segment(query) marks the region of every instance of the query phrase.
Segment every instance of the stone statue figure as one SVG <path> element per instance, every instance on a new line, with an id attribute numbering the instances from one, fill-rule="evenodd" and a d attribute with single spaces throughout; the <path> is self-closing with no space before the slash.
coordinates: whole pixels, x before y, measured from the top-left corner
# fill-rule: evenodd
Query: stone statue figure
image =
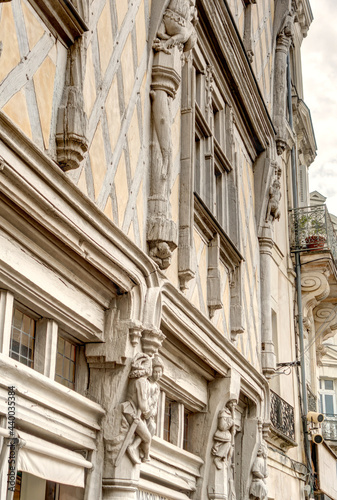
<path id="1" fill-rule="evenodd" d="M 158 383 L 163 373 L 164 366 L 162 361 L 158 355 L 154 355 L 152 362 L 152 374 L 148 379 L 149 385 L 148 404 L 149 402 L 150 415 L 146 421 L 147 426 L 152 437 L 156 433 L 156 420 L 158 408 L 158 403 L 160 392 L 160 388 Z"/>
<path id="2" fill-rule="evenodd" d="M 127 400 L 122 405 L 122 412 L 130 427 L 115 463 L 119 463 L 121 457 L 126 451 L 130 459 L 134 464 L 138 464 L 150 461 L 149 451 L 150 451 L 151 440 L 156 428 L 155 423 L 155 418 L 157 414 L 157 410 L 159 394 L 159 389 L 158 382 L 163 372 L 163 366 L 162 362 L 158 356 L 152 359 L 149 355 L 142 353 L 138 353 L 135 357 L 132 363 L 129 378 L 127 393 Z"/>
<path id="3" fill-rule="evenodd" d="M 272 222 L 277 219 L 278 220 L 280 219 L 281 213 L 279 206 L 282 195 L 280 191 L 281 187 L 280 181 L 281 171 L 280 167 L 277 171 L 277 174 L 269 190 L 269 198 L 266 217 L 266 222 L 270 221 Z"/>
<path id="4" fill-rule="evenodd" d="M 170 54 L 170 49 L 177 45 L 185 52 L 191 49 L 194 45 L 196 43 L 197 37 L 194 26 L 197 22 L 197 11 L 195 7 L 195 0 L 171 0 L 165 12 L 157 34 L 157 38 L 154 40 L 153 45 L 154 50 L 163 52 Z"/>
<path id="5" fill-rule="evenodd" d="M 267 493 L 268 493 L 265 480 L 268 475 L 266 462 L 267 456 L 265 448 L 263 445 L 260 445 L 257 452 L 257 455 L 253 464 L 251 472 L 252 474 L 252 480 L 250 488 L 249 495 L 251 500 L 263 500 L 267 497 Z"/>
<path id="6" fill-rule="evenodd" d="M 211 452 L 214 457 L 214 462 L 217 469 L 221 470 L 224 464 L 226 468 L 230 464 L 233 452 L 233 439 L 235 431 L 235 425 L 234 420 L 232 416 L 231 410 L 227 407 L 226 407 L 220 411 L 218 417 L 218 426 L 216 431 L 213 437 L 214 443 Z"/>
<path id="7" fill-rule="evenodd" d="M 178 232 L 176 224 L 172 219 L 170 196 L 172 185 L 173 158 L 171 103 L 175 98 L 181 82 L 182 64 L 181 51 L 187 52 L 195 45 L 197 38 L 195 27 L 197 20 L 197 11 L 195 7 L 195 0 L 170 0 L 163 16 L 153 44 L 154 56 L 153 60 L 151 89 L 153 130 L 151 148 L 150 193 L 148 199 L 147 240 L 150 255 L 161 269 L 167 269 L 170 265 L 173 251 L 178 247 Z"/>

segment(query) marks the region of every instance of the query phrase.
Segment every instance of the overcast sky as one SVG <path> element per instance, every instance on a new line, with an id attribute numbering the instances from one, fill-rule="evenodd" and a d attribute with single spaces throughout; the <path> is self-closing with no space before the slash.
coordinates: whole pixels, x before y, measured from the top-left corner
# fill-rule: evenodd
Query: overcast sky
<path id="1" fill-rule="evenodd" d="M 310 167 L 309 172 L 309 187 L 310 191 L 316 190 L 327 197 L 327 205 L 330 213 L 337 215 L 337 21 L 337 0 L 310 0 L 314 18 L 307 36 L 302 43 L 302 64 L 304 87 L 304 101 L 310 109 L 317 143 L 317 157 Z"/>

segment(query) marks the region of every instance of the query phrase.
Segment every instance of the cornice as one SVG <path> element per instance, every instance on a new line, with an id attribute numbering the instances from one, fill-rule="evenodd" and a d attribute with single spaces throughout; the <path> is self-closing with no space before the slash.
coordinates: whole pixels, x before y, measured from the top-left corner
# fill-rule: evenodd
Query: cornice
<path id="1" fill-rule="evenodd" d="M 13 124 L 4 114 L 0 111 L 0 155 L 2 159 L 0 170 L 0 190 L 10 199 L 46 229 L 116 284 L 122 292 L 130 291 L 135 285 L 158 286 L 159 279 L 157 265 L 110 220 L 100 211 L 96 205 L 77 188 L 57 164 L 42 151 Z"/>

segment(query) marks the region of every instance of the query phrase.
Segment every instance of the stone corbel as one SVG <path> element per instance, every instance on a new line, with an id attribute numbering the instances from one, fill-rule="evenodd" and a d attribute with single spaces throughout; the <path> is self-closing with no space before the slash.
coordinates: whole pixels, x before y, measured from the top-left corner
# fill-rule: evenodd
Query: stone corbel
<path id="1" fill-rule="evenodd" d="M 161 346 L 165 338 L 166 338 L 162 331 L 154 327 L 152 328 L 148 328 L 143 330 L 141 340 L 142 348 L 143 352 L 151 356 L 157 353 Z"/>
<path id="2" fill-rule="evenodd" d="M 57 160 L 64 171 L 78 168 L 83 160 L 88 148 L 87 125 L 87 117 L 84 108 L 83 90 L 84 78 L 85 44 L 86 40 L 82 37 L 75 41 L 68 50 L 68 55 L 65 85 L 61 104 L 58 111 L 56 130 L 56 146 Z"/>
<path id="3" fill-rule="evenodd" d="M 313 310 L 313 317 L 315 325 L 315 335 L 317 336 L 316 343 L 316 359 L 318 364 L 321 364 L 322 358 L 326 353 L 327 350 L 323 343 L 323 342 L 332 337 L 336 334 L 337 326 L 337 305 L 329 302 L 322 302 Z"/>
<path id="4" fill-rule="evenodd" d="M 302 297 L 303 315 L 303 320 L 304 324 L 310 325 L 311 322 L 310 319 L 312 316 L 312 312 L 315 307 L 329 295 L 330 289 L 328 278 L 328 271 L 324 269 L 320 271 L 303 272 L 301 278 Z"/>
<path id="5" fill-rule="evenodd" d="M 278 155 L 281 155 L 287 147 L 287 128 L 286 124 L 287 96 L 287 59 L 289 48 L 293 42 L 294 30 L 294 12 L 292 8 L 286 12 L 279 30 L 276 37 L 276 41 L 274 71 L 274 98 L 273 105 L 274 125 L 277 133 L 276 136 L 277 151 Z"/>
<path id="6" fill-rule="evenodd" d="M 150 194 L 148 204 L 147 237 L 149 248 L 149 253 L 161 269 L 166 269 L 171 263 L 172 253 L 178 245 L 178 233 L 176 223 L 172 220 L 170 198 L 172 179 L 172 136 L 171 132 L 172 122 L 170 103 L 175 97 L 181 81 L 181 52 L 189 51 L 196 42 L 196 33 L 194 27 L 197 21 L 196 10 L 193 3 L 188 0 L 182 0 L 178 6 L 176 1 L 171 0 L 164 14 L 155 39 L 153 43 L 154 55 L 152 73 L 151 95 L 152 99 L 153 135 L 150 180 Z"/>
<path id="7" fill-rule="evenodd" d="M 252 19 L 252 9 L 253 9 L 252 5 L 256 5 L 256 0 L 244 0 L 246 5 L 245 16 L 244 28 L 243 43 L 246 50 L 247 55 L 251 64 L 253 62 L 254 52 L 253 24 Z"/>

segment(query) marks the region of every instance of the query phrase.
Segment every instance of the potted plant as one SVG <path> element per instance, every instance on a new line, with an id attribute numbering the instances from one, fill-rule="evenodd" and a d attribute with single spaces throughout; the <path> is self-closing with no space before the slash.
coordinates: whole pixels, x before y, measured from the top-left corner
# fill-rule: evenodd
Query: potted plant
<path id="1" fill-rule="evenodd" d="M 325 212 L 318 211 L 308 211 L 300 216 L 297 220 L 297 232 L 299 240 L 304 243 L 305 240 L 307 249 L 321 249 L 324 247 L 326 240 L 326 235 Z"/>
<path id="2" fill-rule="evenodd" d="M 309 234 L 305 239 L 307 248 L 312 249 L 321 249 L 324 247 L 326 240 L 326 233 L 327 235 L 326 228 L 325 217 L 320 213 L 313 213 L 311 217 L 309 228 Z"/>

